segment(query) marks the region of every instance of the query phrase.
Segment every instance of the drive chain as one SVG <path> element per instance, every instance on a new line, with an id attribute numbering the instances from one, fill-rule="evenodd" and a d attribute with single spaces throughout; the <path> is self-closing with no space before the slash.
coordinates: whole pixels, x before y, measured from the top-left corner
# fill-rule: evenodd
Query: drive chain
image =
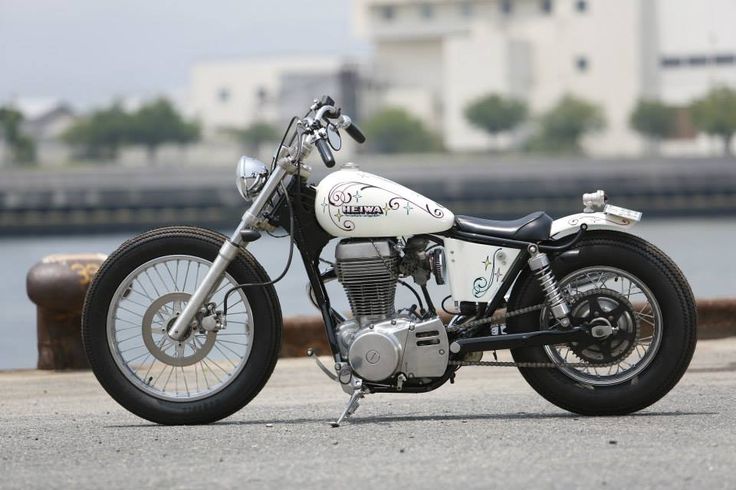
<path id="1" fill-rule="evenodd" d="M 449 361 L 448 364 L 454 366 L 474 366 L 497 367 L 538 368 L 582 367 L 592 367 L 599 368 L 612 366 L 617 364 L 616 362 L 595 364 L 585 362 L 581 363 L 534 362 L 483 361 Z M 467 322 L 460 325 L 450 327 L 446 330 L 449 333 L 472 331 L 483 325 L 500 325 L 505 324 L 506 320 L 513 317 L 523 315 L 535 311 L 539 311 L 546 307 L 544 303 L 523 308 L 509 312 L 503 315 L 495 315 L 488 318 L 480 319 Z"/>

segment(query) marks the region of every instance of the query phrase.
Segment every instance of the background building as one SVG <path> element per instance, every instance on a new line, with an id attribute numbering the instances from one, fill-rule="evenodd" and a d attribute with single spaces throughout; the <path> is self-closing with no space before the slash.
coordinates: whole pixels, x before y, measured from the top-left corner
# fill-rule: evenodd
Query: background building
<path id="1" fill-rule="evenodd" d="M 194 116 L 198 118 L 210 133 L 224 128 L 245 127 L 257 121 L 278 124 L 286 122 L 293 115 L 302 113 L 314 97 L 323 94 L 329 94 L 341 101 L 342 106 L 354 115 L 356 103 L 356 69 L 340 57 L 332 56 L 286 56 L 282 57 L 255 58 L 225 61 L 202 62 L 193 67 L 189 102 Z"/>
<path id="2" fill-rule="evenodd" d="M 562 96 L 569 93 L 592 101 L 602 107 L 608 124 L 605 130 L 586 139 L 586 148 L 591 154 L 632 155 L 642 152 L 643 140 L 629 128 L 629 116 L 639 97 L 658 98 L 670 103 L 685 103 L 721 83 L 736 84 L 736 33 L 731 24 L 736 15 L 736 3 L 731 0 L 690 1 L 686 0 L 390 0 L 356 0 L 355 29 L 373 43 L 375 50 L 371 68 L 366 75 L 372 77 L 371 107 L 392 105 L 404 107 L 442 133 L 448 149 L 458 151 L 483 149 L 490 143 L 487 136 L 469 125 L 462 113 L 469 101 L 492 91 L 526 100 L 534 114 L 548 109 Z M 698 143 L 674 144 L 679 151 L 695 151 Z"/>

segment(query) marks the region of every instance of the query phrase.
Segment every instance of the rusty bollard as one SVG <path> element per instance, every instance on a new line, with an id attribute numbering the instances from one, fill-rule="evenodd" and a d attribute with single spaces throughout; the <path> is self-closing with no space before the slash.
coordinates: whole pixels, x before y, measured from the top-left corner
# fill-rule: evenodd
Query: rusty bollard
<path id="1" fill-rule="evenodd" d="M 37 368 L 42 370 L 85 369 L 89 367 L 81 342 L 81 312 L 86 292 L 91 281 L 106 256 L 102 254 L 59 254 L 45 257 L 42 261 L 33 266 L 27 274 L 27 295 L 37 306 L 37 334 L 38 356 Z"/>

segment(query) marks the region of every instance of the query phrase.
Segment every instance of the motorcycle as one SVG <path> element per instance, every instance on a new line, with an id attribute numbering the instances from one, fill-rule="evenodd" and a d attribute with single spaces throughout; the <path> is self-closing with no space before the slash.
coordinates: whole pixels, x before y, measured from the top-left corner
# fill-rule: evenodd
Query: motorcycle
<path id="1" fill-rule="evenodd" d="M 315 147 L 327 168 L 336 165 L 333 153 L 341 148 L 340 130 L 362 144 L 366 137 L 329 96 L 316 99 L 304 117 L 293 117 L 269 166 L 245 156 L 237 164 L 237 190 L 250 205 L 230 238 L 207 229 L 180 226 L 155 229 L 127 241 L 104 262 L 90 287 L 84 304 L 82 333 L 85 349 L 96 378 L 113 398 L 132 413 L 159 424 L 205 424 L 227 417 L 247 405 L 267 383 L 278 358 L 282 325 L 281 307 L 273 284 L 286 275 L 296 245 L 308 275 L 311 300 L 321 313 L 335 365 L 327 367 L 310 351 L 320 368 L 350 396 L 334 426 L 353 415 L 361 399 L 372 393 L 423 393 L 454 380 L 464 366 L 514 366 L 540 395 L 560 408 L 583 415 L 621 415 L 644 409 L 670 392 L 687 369 L 696 345 L 696 311 L 690 286 L 674 262 L 656 247 L 628 232 L 641 218 L 641 213 L 609 204 L 603 190 L 583 195 L 584 211 L 555 220 L 540 211 L 516 220 L 501 221 L 456 215 L 438 203 L 403 186 L 347 163 L 315 185 L 309 183 L 310 167 L 303 163 Z M 279 226 L 290 234 L 289 258 L 283 273 L 272 280 L 246 246 Z M 431 281 L 448 286 L 455 313 L 446 324 L 439 315 L 426 286 Z M 332 308 L 325 284 L 336 279 L 344 288 L 352 311 L 349 318 Z M 412 307 L 396 308 L 395 295 L 398 284 L 412 289 L 417 301 Z M 483 352 L 510 349 L 514 362 L 483 360 Z M 334 263 L 320 258 L 325 245 L 337 237 Z"/>

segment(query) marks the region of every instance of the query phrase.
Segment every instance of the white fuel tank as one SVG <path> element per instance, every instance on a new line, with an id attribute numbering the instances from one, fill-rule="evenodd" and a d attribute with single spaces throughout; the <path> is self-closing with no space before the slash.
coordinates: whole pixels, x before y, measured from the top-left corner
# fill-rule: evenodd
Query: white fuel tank
<path id="1" fill-rule="evenodd" d="M 392 237 L 441 232 L 451 228 L 454 222 L 454 214 L 447 209 L 433 201 L 401 185 L 387 179 L 362 171 L 352 164 L 347 164 L 340 170 L 329 175 L 321 181 L 317 187 L 315 210 L 318 222 L 325 231 L 337 237 Z"/>

